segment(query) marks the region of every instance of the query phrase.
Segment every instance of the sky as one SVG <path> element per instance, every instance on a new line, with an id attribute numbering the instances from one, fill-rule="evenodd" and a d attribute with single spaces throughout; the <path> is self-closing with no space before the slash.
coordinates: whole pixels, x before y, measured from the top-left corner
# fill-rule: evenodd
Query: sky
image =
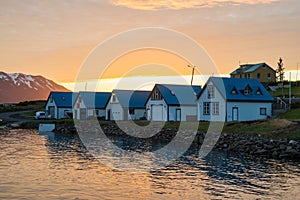
<path id="1" fill-rule="evenodd" d="M 185 76 L 191 74 L 191 69 L 187 65 L 197 66 L 200 70 L 195 71 L 199 74 L 204 75 L 217 73 L 227 75 L 241 64 L 265 62 L 275 69 L 278 58 L 282 57 L 286 71 L 297 71 L 297 62 L 300 62 L 300 0 L 192 0 L 188 1 L 178 0 L 69 0 L 62 1 L 56 0 L 47 1 L 29 0 L 2 0 L 0 4 L 0 71 L 11 73 L 19 72 L 36 75 L 42 75 L 57 82 L 68 85 L 78 80 L 82 68 L 99 46 L 109 44 L 98 55 L 99 62 L 97 66 L 102 73 L 96 74 L 92 69 L 88 78 L 92 79 L 96 77 L 107 79 L 131 76 L 171 76 L 175 74 Z M 187 59 L 188 49 L 183 38 L 177 40 L 168 35 L 153 37 L 154 43 L 158 42 L 163 43 L 167 41 L 174 45 L 169 49 L 150 48 L 140 43 L 140 48 L 129 49 L 125 52 L 120 51 L 124 46 L 134 44 L 144 35 L 143 31 L 127 40 L 115 39 L 124 33 L 149 27 L 159 27 L 165 30 L 183 35 L 198 44 L 207 55 L 203 57 L 197 52 L 190 50 L 191 54 L 200 55 L 198 60 Z M 216 66 L 216 71 L 205 71 L 210 62 Z M 178 49 L 182 46 L 185 50 L 185 55 L 171 50 Z M 102 63 L 107 57 L 111 58 L 110 62 Z M 109 41 L 115 41 L 114 45 Z"/>

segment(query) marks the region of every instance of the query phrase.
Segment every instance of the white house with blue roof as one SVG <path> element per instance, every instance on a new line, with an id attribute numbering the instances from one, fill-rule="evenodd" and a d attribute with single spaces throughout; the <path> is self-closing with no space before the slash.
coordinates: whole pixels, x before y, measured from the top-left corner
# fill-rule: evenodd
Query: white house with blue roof
<path id="1" fill-rule="evenodd" d="M 147 120 L 152 121 L 188 121 L 197 120 L 197 94 L 198 96 L 202 88 L 199 86 L 180 85 L 162 84 L 156 84 L 153 89 L 146 104 L 147 116 Z"/>
<path id="2" fill-rule="evenodd" d="M 217 77 L 211 77 L 207 82 L 198 97 L 198 120 L 211 121 L 224 121 L 228 122 L 233 121 L 243 121 L 260 120 L 265 119 L 272 116 L 272 104 L 274 100 L 273 98 L 261 83 L 256 79 L 227 78 Z"/>
<path id="3" fill-rule="evenodd" d="M 49 95 L 46 102 L 45 109 L 46 110 L 46 114 L 49 118 L 58 119 L 67 118 L 71 118 L 72 116 L 72 102 L 73 96 L 76 96 L 77 94 L 78 93 L 69 92 L 65 92 L 51 91 Z"/>
<path id="4" fill-rule="evenodd" d="M 97 117 L 105 119 L 106 115 L 106 107 L 109 101 L 111 96 L 111 92 L 91 92 L 81 91 L 77 96 L 74 102 L 73 113 L 74 118 L 77 119 L 84 120 L 89 118 L 90 117 Z"/>
<path id="5" fill-rule="evenodd" d="M 145 105 L 148 98 L 150 94 L 150 91 L 128 90 L 113 90 L 112 93 L 110 100 L 106 108 L 106 120 L 113 120 L 117 121 L 122 120 L 137 120 L 146 119 L 146 114 Z"/>

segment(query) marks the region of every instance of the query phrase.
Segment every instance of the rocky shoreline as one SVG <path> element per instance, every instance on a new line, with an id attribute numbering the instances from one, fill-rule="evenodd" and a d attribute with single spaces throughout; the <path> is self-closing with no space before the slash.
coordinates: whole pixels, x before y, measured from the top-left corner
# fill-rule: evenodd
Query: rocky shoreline
<path id="1" fill-rule="evenodd" d="M 256 157 L 270 159 L 275 159 L 283 161 L 281 162 L 294 161 L 300 161 L 300 141 L 296 140 L 281 139 L 279 140 L 264 138 L 259 135 L 254 136 L 246 135 L 222 133 L 214 146 L 213 149 L 236 153 L 245 156 Z M 108 124 L 106 125 L 102 125 L 101 128 L 107 137 L 112 138 L 118 138 L 124 140 L 135 140 L 139 143 L 144 143 L 148 145 L 146 146 L 157 144 L 167 144 L 179 133 L 179 140 L 183 142 L 189 138 L 194 137 L 191 147 L 200 148 L 205 138 L 206 133 L 198 131 L 196 135 L 193 131 L 186 130 L 178 132 L 177 133 L 178 129 L 174 128 L 164 128 L 158 132 L 158 133 L 151 137 L 143 139 L 134 137 L 127 134 L 115 125 Z M 70 124 L 68 125 L 57 125 L 55 132 L 59 133 L 76 134 L 77 130 L 74 125 Z M 95 129 L 100 127 L 92 128 L 92 126 L 83 126 L 83 131 L 90 131 L 87 129 Z M 150 134 L 154 134 L 152 133 L 156 131 L 154 127 L 153 130 L 149 129 Z M 131 131 L 129 127 L 128 130 L 133 132 L 136 130 L 132 130 Z"/>
<path id="2" fill-rule="evenodd" d="M 215 138 L 217 140 L 213 148 L 214 150 L 218 150 L 235 153 L 248 157 L 271 159 L 276 159 L 284 162 L 291 161 L 300 162 L 300 140 L 276 139 L 271 139 L 262 137 L 259 135 L 231 134 L 227 133 L 222 133 L 221 135 Z M 199 131 L 195 134 L 195 131 L 188 130 L 178 131 L 178 128 L 164 128 L 161 130 L 154 128 L 149 128 L 149 134 L 157 133 L 150 137 L 140 138 L 131 136 L 135 134 L 128 135 L 123 131 L 114 123 L 108 123 L 101 126 L 102 130 L 108 138 L 113 140 L 116 139 L 126 141 L 135 141 L 140 144 L 147 146 L 154 146 L 158 144 L 166 145 L 178 134 L 177 140 L 183 143 L 188 140 L 192 141 L 191 147 L 200 149 L 200 148 L 204 141 L 206 133 Z M 53 131 L 60 134 L 78 134 L 78 130 L 86 132 L 100 128 L 100 126 L 95 127 L 89 125 L 79 126 L 83 128 L 76 128 L 72 122 L 67 124 L 56 124 L 56 129 Z M 17 129 L 34 129 L 37 127 L 24 127 L 21 125 L 2 128 L 2 130 Z M 132 133 L 136 132 L 137 136 L 140 133 L 136 130 L 132 129 L 128 125 L 128 131 Z"/>

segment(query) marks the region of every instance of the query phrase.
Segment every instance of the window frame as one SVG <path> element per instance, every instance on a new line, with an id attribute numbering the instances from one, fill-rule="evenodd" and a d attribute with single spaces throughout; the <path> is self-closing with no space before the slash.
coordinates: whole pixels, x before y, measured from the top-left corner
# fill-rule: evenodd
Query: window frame
<path id="1" fill-rule="evenodd" d="M 260 107 L 260 115 L 266 116 L 267 114 L 267 108 L 265 107 Z"/>
<path id="2" fill-rule="evenodd" d="M 211 99 L 215 98 L 215 87 L 212 85 L 208 85 L 207 90 L 207 98 Z"/>
<path id="3" fill-rule="evenodd" d="M 210 102 L 203 102 L 203 115 L 209 116 L 210 114 Z"/>
<path id="4" fill-rule="evenodd" d="M 220 106 L 219 102 L 212 102 L 212 114 L 215 115 L 219 115 L 220 113 Z"/>

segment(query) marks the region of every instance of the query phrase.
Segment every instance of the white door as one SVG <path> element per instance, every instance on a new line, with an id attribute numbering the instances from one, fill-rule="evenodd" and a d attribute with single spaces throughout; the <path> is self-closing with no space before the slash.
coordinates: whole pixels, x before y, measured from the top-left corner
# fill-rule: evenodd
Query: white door
<path id="1" fill-rule="evenodd" d="M 181 109 L 176 109 L 176 121 L 181 121 Z"/>
<path id="2" fill-rule="evenodd" d="M 152 119 L 150 120 L 155 121 L 163 121 L 163 106 L 161 105 L 152 105 L 151 108 L 152 114 L 151 112 Z"/>
<path id="3" fill-rule="evenodd" d="M 232 120 L 234 121 L 238 121 L 238 108 L 237 107 L 233 107 L 232 110 Z"/>

